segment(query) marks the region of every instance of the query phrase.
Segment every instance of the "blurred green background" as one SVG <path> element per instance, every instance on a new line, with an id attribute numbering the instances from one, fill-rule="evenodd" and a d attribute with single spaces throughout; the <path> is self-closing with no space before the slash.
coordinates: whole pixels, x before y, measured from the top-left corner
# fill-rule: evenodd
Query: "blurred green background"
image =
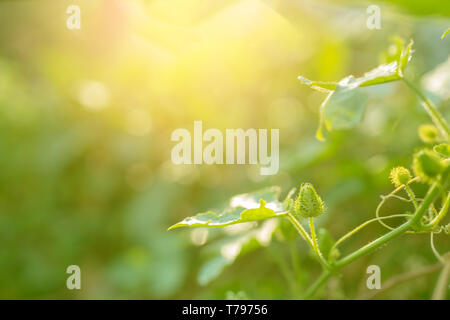
<path id="1" fill-rule="evenodd" d="M 115 0 L 31 1 L 0 1 L 0 299 L 92 299 L 96 298 L 205 299 L 243 298 L 264 299 L 296 299 L 321 271 L 302 239 L 281 237 L 277 224 L 270 223 L 227 228 L 223 230 L 183 229 L 167 232 L 168 227 L 187 216 L 221 206 L 231 196 L 272 185 L 280 185 L 285 193 L 302 182 L 312 181 L 330 209 L 322 222 L 336 238 L 373 215 L 380 195 L 392 191 L 388 177 L 391 166 L 409 166 L 413 150 L 422 145 L 416 133 L 417 126 L 430 121 L 414 97 L 400 82 L 381 86 L 370 102 L 362 124 L 352 131 L 334 132 L 326 143 L 315 140 L 319 106 L 325 96 L 300 85 L 297 76 L 303 75 L 311 79 L 336 81 L 350 74 L 359 75 L 378 65 L 394 36 L 415 40 L 415 53 L 406 75 L 414 82 L 449 58 L 450 40 L 439 37 L 450 25 L 450 5 L 444 1 L 377 1 L 223 0 Z M 260 176 L 258 165 L 174 166 L 170 160 L 171 132 L 178 128 L 193 129 L 193 120 L 202 120 L 204 128 L 280 128 L 280 171 L 275 176 Z M 381 265 L 383 282 L 393 276 L 436 263 L 426 235 L 406 236 L 344 268 L 343 277 L 332 279 L 321 297 L 328 299 L 355 299 L 367 294 L 365 268 L 371 264 Z M 429 299 L 438 273 L 402 284 L 379 297 L 391 299 Z M 347 253 L 384 232 L 375 224 L 341 247 Z M 82 290 L 66 289 L 66 267 L 73 264 L 81 266 Z M 82 30 L 66 29 L 67 8 L 71 3 L 81 6 Z M 382 29 L 368 30 L 366 7 L 372 3 L 381 7 Z M 435 244 L 442 253 L 450 249 L 449 236 L 437 235 Z M 449 100 L 439 103 L 443 114 L 450 119 Z M 392 202 L 385 212 L 404 210 L 404 204 Z"/>

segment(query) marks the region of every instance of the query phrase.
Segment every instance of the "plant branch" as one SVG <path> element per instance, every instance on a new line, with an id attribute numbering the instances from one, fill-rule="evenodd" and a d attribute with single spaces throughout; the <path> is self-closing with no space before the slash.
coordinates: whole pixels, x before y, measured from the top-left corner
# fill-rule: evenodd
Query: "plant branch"
<path id="1" fill-rule="evenodd" d="M 405 190 L 409 197 L 413 203 L 415 210 L 417 210 L 418 206 L 415 195 L 413 191 L 409 185 L 405 185 Z"/>
<path id="2" fill-rule="evenodd" d="M 310 229 L 312 240 L 313 248 L 318 257 L 322 264 L 324 266 L 328 268 L 329 268 L 328 263 L 324 258 L 320 250 L 317 239 L 316 235 L 315 230 L 313 219 L 311 216 L 309 219 L 308 217 Z"/>
<path id="3" fill-rule="evenodd" d="M 316 250 L 316 245 L 314 242 L 309 235 L 303 227 L 293 215 L 289 212 L 288 211 L 287 216 L 289 220 L 294 226 L 302 237 L 302 238 L 306 240 L 310 247 L 317 255 L 319 261 L 324 268 L 329 268 L 328 264 L 321 254 L 319 255 Z M 314 234 L 314 239 L 315 237 L 315 232 Z"/>
<path id="4" fill-rule="evenodd" d="M 366 226 L 373 222 L 379 221 L 381 220 L 395 218 L 412 216 L 409 214 L 395 214 L 397 215 L 392 215 L 383 217 L 379 217 L 368 220 L 363 223 L 340 238 L 340 239 L 336 241 L 334 245 L 330 251 L 330 255 L 338 246 L 338 245 L 342 243 L 342 242 L 350 237 L 359 231 Z"/>
<path id="5" fill-rule="evenodd" d="M 410 229 L 414 225 L 420 222 L 420 220 L 426 212 L 438 194 L 439 193 L 438 182 L 435 182 L 428 191 L 424 199 L 424 200 L 416 211 L 411 219 L 403 224 L 387 233 L 363 247 L 343 258 L 336 263 L 336 267 L 341 268 L 346 265 L 352 262 L 362 256 L 366 255 L 387 242 L 401 235 Z M 445 180 L 447 177 L 449 172 L 450 166 L 445 173 Z"/>
<path id="6" fill-rule="evenodd" d="M 381 200 L 376 209 L 375 214 L 376 218 L 381 218 L 380 216 L 380 212 L 381 208 L 388 199 L 393 197 L 396 198 L 400 198 L 400 200 L 408 201 L 406 200 L 408 199 L 404 199 L 396 195 L 396 193 L 400 191 L 406 187 L 406 185 L 401 185 L 387 195 L 380 196 L 382 200 Z M 390 230 L 393 230 L 394 228 L 388 225 L 382 221 L 384 219 L 378 219 L 379 223 L 383 226 Z M 408 185 L 414 182 L 415 182 L 419 181 L 420 177 L 415 177 L 408 182 Z M 413 200 L 408 200 L 411 201 Z"/>
<path id="7" fill-rule="evenodd" d="M 439 188 L 440 180 L 434 182 L 431 186 L 422 202 L 415 212 L 412 218 L 408 221 L 359 249 L 341 259 L 332 265 L 332 270 L 324 270 L 322 274 L 310 288 L 305 295 L 305 299 L 312 297 L 317 290 L 326 283 L 333 273 L 361 257 L 375 250 L 384 244 L 408 231 L 410 228 L 419 223 L 423 216 L 431 205 L 439 193 Z M 444 185 L 446 184 L 450 173 L 450 165 L 442 174 L 441 181 Z"/>
<path id="8" fill-rule="evenodd" d="M 311 248 L 312 249 L 314 250 L 314 245 L 313 247 L 312 241 L 309 235 L 303 227 L 293 215 L 289 212 L 288 211 L 287 216 L 289 220 L 302 237 L 309 245 Z"/>
<path id="9" fill-rule="evenodd" d="M 438 214 L 426 227 L 428 227 L 432 228 L 439 224 L 440 221 L 444 218 L 448 211 L 450 206 L 450 191 L 447 195 L 446 199 L 439 213 Z"/>
<path id="10" fill-rule="evenodd" d="M 332 275 L 332 272 L 329 270 L 324 270 L 321 275 L 309 288 L 305 294 L 303 298 L 303 299 L 307 300 L 313 298 L 316 293 L 326 282 Z"/>

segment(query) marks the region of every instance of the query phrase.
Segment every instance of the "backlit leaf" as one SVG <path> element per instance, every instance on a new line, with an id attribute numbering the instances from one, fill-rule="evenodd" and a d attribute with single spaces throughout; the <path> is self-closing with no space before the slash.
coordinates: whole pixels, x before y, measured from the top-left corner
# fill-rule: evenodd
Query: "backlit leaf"
<path id="1" fill-rule="evenodd" d="M 180 222 L 170 227 L 169 230 L 180 227 L 223 227 L 234 224 L 239 223 L 262 220 L 286 215 L 283 204 L 278 199 L 280 191 L 279 187 L 271 187 L 256 192 L 238 195 L 233 197 L 230 201 L 229 206 L 221 213 L 210 211 L 186 218 Z"/>
<path id="2" fill-rule="evenodd" d="M 322 113 L 324 117 L 324 123 L 329 130 L 334 129 L 346 129 L 354 127 L 361 120 L 367 101 L 367 93 L 366 93 L 357 87 L 356 88 L 342 81 L 337 88 L 326 101 L 326 102 L 322 107 Z"/>
<path id="3" fill-rule="evenodd" d="M 297 77 L 302 83 L 303 84 L 308 86 L 312 88 L 313 89 L 323 92 L 328 92 L 332 91 L 336 89 L 338 83 L 336 82 L 330 82 L 316 81 L 312 81 L 302 76 Z"/>
<path id="4" fill-rule="evenodd" d="M 328 82 L 312 81 L 301 76 L 297 78 L 304 84 L 316 90 L 329 93 L 327 97 L 320 107 L 320 122 L 316 137 L 320 140 L 324 140 L 323 127 L 330 131 L 334 129 L 348 129 L 357 125 L 361 120 L 364 113 L 368 98 L 368 93 L 362 88 L 370 86 L 387 83 L 401 79 L 403 76 L 403 71 L 408 63 L 411 59 L 413 50 L 412 49 L 413 42 L 411 41 L 407 46 L 403 46 L 403 42 L 397 41 L 398 50 L 400 54 L 396 60 L 389 63 L 380 65 L 374 69 L 357 78 L 351 75 L 343 79 L 337 83 L 333 82 Z"/>

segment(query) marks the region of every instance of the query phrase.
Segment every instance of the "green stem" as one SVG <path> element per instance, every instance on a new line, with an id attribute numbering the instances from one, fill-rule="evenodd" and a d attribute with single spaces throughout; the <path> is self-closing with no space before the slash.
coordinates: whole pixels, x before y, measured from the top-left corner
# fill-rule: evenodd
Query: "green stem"
<path id="1" fill-rule="evenodd" d="M 302 237 L 309 245 L 311 248 L 312 249 L 314 250 L 314 245 L 313 247 L 312 241 L 305 229 L 303 227 L 293 215 L 289 212 L 288 211 L 287 216 L 289 220 L 293 225 Z"/>
<path id="2" fill-rule="evenodd" d="M 324 270 L 321 275 L 311 286 L 307 291 L 304 296 L 303 299 L 307 300 L 313 298 L 316 293 L 326 282 L 332 275 L 332 272 L 329 270 Z"/>
<path id="3" fill-rule="evenodd" d="M 322 274 L 310 288 L 305 295 L 305 299 L 311 298 L 319 288 L 325 284 L 328 279 L 335 272 L 359 258 L 375 250 L 384 244 L 408 231 L 413 226 L 419 223 L 421 219 L 435 199 L 439 192 L 439 181 L 435 181 L 428 191 L 423 201 L 415 212 L 412 218 L 407 222 L 394 229 L 363 247 L 341 259 L 332 265 L 332 270 L 324 270 Z M 441 180 L 445 186 L 450 172 L 450 167 L 448 167 L 441 176 Z"/>
<path id="4" fill-rule="evenodd" d="M 423 106 L 445 139 L 448 141 L 450 136 L 450 128 L 445 119 L 438 110 L 431 100 L 430 100 L 417 88 L 410 82 L 406 78 L 402 78 L 406 84 L 421 100 Z"/>
<path id="5" fill-rule="evenodd" d="M 439 224 L 440 221 L 444 218 L 448 211 L 450 206 L 450 192 L 449 192 L 445 201 L 439 213 L 426 227 L 428 227 L 432 228 Z"/>
<path id="6" fill-rule="evenodd" d="M 391 240 L 401 235 L 410 229 L 414 224 L 418 223 L 436 197 L 439 192 L 439 188 L 437 187 L 437 183 L 434 183 L 428 192 L 424 200 L 416 211 L 413 217 L 408 221 L 391 231 L 387 233 L 363 247 L 343 258 L 337 262 L 335 266 L 338 268 L 342 268 L 342 267 L 367 254 Z"/>
<path id="7" fill-rule="evenodd" d="M 386 219 L 390 219 L 395 218 L 412 216 L 409 214 L 397 214 L 395 215 L 387 216 L 383 217 L 379 217 L 368 220 L 363 223 L 340 238 L 340 239 L 336 241 L 332 248 L 330 250 L 330 256 L 332 253 L 342 242 L 350 237 L 371 223 L 374 222 Z"/>
<path id="8" fill-rule="evenodd" d="M 317 240 L 313 241 L 301 224 L 298 221 L 290 212 L 289 213 L 288 211 L 287 216 L 290 221 L 294 226 L 302 237 L 302 238 L 306 240 L 306 241 L 314 252 L 317 254 L 318 258 L 319 261 L 324 268 L 329 268 L 328 264 L 321 254 L 320 255 L 316 249 L 317 243 L 316 245 Z M 313 237 L 316 238 L 315 233 L 315 231 Z M 315 229 L 312 229 L 312 233 L 313 231 Z"/>
<path id="9" fill-rule="evenodd" d="M 380 212 L 381 208 L 387 200 L 388 199 L 392 197 L 396 197 L 396 193 L 403 189 L 407 185 L 402 185 L 398 187 L 389 194 L 384 196 L 381 196 L 382 200 L 381 201 L 378 205 L 376 209 L 375 214 L 376 218 L 381 218 L 380 216 Z M 383 222 L 383 219 L 379 219 L 379 223 L 385 227 L 390 230 L 393 230 L 394 228 L 388 225 Z M 408 184 L 410 184 L 419 180 L 419 177 L 415 177 L 408 182 Z"/>
<path id="10" fill-rule="evenodd" d="M 310 229 L 312 239 L 313 249 L 316 254 L 321 262 L 321 264 L 327 268 L 329 267 L 327 262 L 324 258 L 320 250 L 317 239 L 314 225 L 313 218 L 311 217 L 309 218 L 308 218 Z"/>
<path id="11" fill-rule="evenodd" d="M 432 231 L 430 234 L 430 244 L 432 251 L 435 256 L 440 262 L 444 264 L 445 262 L 444 258 L 442 257 L 436 249 L 434 243 L 434 234 Z"/>
<path id="12" fill-rule="evenodd" d="M 413 191 L 409 185 L 405 185 L 405 190 L 407 193 L 409 197 L 413 203 L 415 210 L 417 210 L 418 206 L 415 195 Z"/>

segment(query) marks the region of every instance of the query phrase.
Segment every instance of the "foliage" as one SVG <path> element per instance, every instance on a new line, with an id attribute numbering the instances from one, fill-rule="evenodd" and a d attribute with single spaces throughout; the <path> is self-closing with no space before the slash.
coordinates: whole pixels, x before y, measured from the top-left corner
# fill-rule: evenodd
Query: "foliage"
<path id="1" fill-rule="evenodd" d="M 284 203 L 284 207 L 278 206 L 279 214 L 266 208 L 266 200 L 270 203 L 274 201 L 273 197 L 264 198 L 264 193 L 257 193 L 249 195 L 237 196 L 237 203 L 252 203 L 249 207 L 241 205 L 236 213 L 233 208 L 218 215 L 214 213 L 201 214 L 184 220 L 170 228 L 182 226 L 194 227 L 201 226 L 213 227 L 277 217 L 287 217 L 299 234 L 309 245 L 323 268 L 322 274 L 304 294 L 304 298 L 316 297 L 318 291 L 330 277 L 340 272 L 343 267 L 366 254 L 370 253 L 404 233 L 431 233 L 431 248 L 440 262 L 444 265 L 442 279 L 438 284 L 433 298 L 445 296 L 441 288 L 446 282 L 450 261 L 443 256 L 449 256 L 450 252 L 442 255 L 437 252 L 433 243 L 433 234 L 448 230 L 446 226 L 440 223 L 450 207 L 450 163 L 441 157 L 448 157 L 448 144 L 435 145 L 433 150 L 424 148 L 414 154 L 412 165 L 415 177 L 405 167 L 396 167 L 391 170 L 390 177 L 396 189 L 383 199 L 376 211 L 376 218 L 366 221 L 334 242 L 325 229 L 321 229 L 321 241 L 317 237 L 313 219 L 323 213 L 325 209 L 323 201 L 310 183 L 302 183 L 295 201 L 293 201 L 293 192 L 290 192 Z M 325 125 L 328 130 L 354 128 L 362 119 L 363 111 L 366 106 L 367 98 L 362 88 L 404 79 L 404 71 L 413 53 L 411 41 L 407 46 L 396 50 L 401 53 L 395 61 L 381 65 L 359 78 L 349 76 L 336 83 L 328 82 L 311 81 L 303 77 L 299 77 L 302 83 L 316 90 L 329 93 L 320 108 L 321 112 L 320 126 L 316 137 L 323 141 L 322 126 Z M 374 221 L 379 222 L 390 231 L 351 253 L 339 259 L 338 245 Z M 431 118 L 439 129 L 445 142 L 449 143 L 450 131 L 449 126 L 434 104 L 424 96 L 422 92 L 405 79 L 405 83 L 418 95 Z M 379 210 L 387 198 L 395 196 L 408 202 L 413 202 L 415 212 L 379 217 Z M 433 126 L 419 126 L 418 134 L 425 143 L 435 143 L 439 131 Z M 424 199 L 418 199 L 409 185 L 417 181 L 426 182 L 429 186 Z M 404 216 L 406 221 L 395 227 L 388 226 L 382 220 Z M 302 217 L 309 220 L 309 234 L 301 223 Z M 410 199 L 398 197 L 396 193 L 404 189 Z M 441 208 L 438 213 L 434 209 L 440 202 Z M 259 198 L 260 207 L 255 206 Z M 253 210 L 249 215 L 246 210 Z"/>
<path id="2" fill-rule="evenodd" d="M 389 177 L 392 167 L 404 166 L 413 174 L 411 155 L 425 148 L 438 154 L 444 164 L 449 162 L 449 145 L 435 115 L 431 121 L 405 79 L 421 92 L 449 121 L 450 75 L 450 35 L 440 38 L 450 25 L 448 3 L 438 0 L 381 0 L 372 2 L 381 7 L 382 29 L 366 29 L 367 3 L 351 0 L 337 2 L 320 0 L 290 1 L 229 0 L 218 1 L 158 0 L 76 1 L 0 1 L 0 231 L 2 246 L 0 253 L 0 299 L 300 299 L 321 272 L 315 249 L 320 249 L 322 265 L 340 261 L 391 228 L 410 220 L 415 208 L 406 190 L 413 189 L 417 205 L 424 203 L 430 185 L 412 177 L 409 184 L 394 193 Z M 433 231 L 436 252 L 446 252 L 450 246 L 450 220 L 442 201 L 446 186 L 439 186 L 436 199 L 422 218 L 429 228 L 417 237 L 421 224 L 412 225 L 407 234 L 340 269 L 341 277 L 333 277 L 315 297 L 326 299 L 359 299 L 370 294 L 365 288 L 367 265 L 380 264 L 383 281 L 431 267 L 436 270 L 382 292 L 376 297 L 392 299 L 420 299 L 432 297 L 442 263 L 438 264 L 426 238 Z M 176 166 L 170 161 L 171 133 L 178 128 L 190 129 L 194 120 L 202 120 L 205 128 L 280 128 L 280 171 L 274 176 L 259 176 L 257 165 L 206 165 Z M 387 66 L 397 61 L 408 44 L 391 35 L 414 40 L 414 56 L 405 68 L 402 79 L 376 85 L 350 87 L 378 64 Z M 242 212 L 249 210 L 259 218 L 276 214 L 273 218 L 249 221 L 221 227 L 178 228 L 167 233 L 168 226 L 210 208 L 217 216 L 234 209 L 234 221 L 240 221 Z M 286 214 L 292 209 L 302 182 L 311 182 L 327 211 L 313 219 L 315 242 L 309 231 L 310 220 Z M 325 108 L 325 118 L 333 128 L 322 127 L 324 143 L 314 138 L 323 99 L 335 90 L 340 90 Z M 81 30 L 66 29 L 67 6 L 76 2 L 81 8 Z M 82 290 L 67 290 L 67 266 L 75 264 L 81 268 Z M 254 190 L 267 190 L 263 195 L 254 196 L 250 207 L 231 208 L 229 199 L 237 194 L 251 196 Z M 417 127 L 433 125 L 438 132 L 433 142 L 421 142 Z M 297 79 L 298 75 L 325 81 L 317 83 L 327 90 L 312 90 Z M 363 231 L 341 237 L 363 223 Z M 339 106 L 348 101 L 350 118 Z M 279 186 L 280 194 L 269 192 L 271 184 Z M 350 75 L 355 75 L 337 89 L 338 82 Z M 386 75 L 396 78 L 395 72 L 383 69 Z"/>
<path id="3" fill-rule="evenodd" d="M 193 217 L 189 217 L 178 223 L 170 227 L 169 230 L 180 227 L 222 227 L 234 224 L 268 219 L 274 217 L 282 216 L 286 214 L 282 205 L 278 200 L 280 189 L 277 187 L 271 187 L 266 189 L 252 193 L 234 196 L 230 201 L 230 205 L 222 213 L 218 214 L 214 212 L 201 213 Z"/>

